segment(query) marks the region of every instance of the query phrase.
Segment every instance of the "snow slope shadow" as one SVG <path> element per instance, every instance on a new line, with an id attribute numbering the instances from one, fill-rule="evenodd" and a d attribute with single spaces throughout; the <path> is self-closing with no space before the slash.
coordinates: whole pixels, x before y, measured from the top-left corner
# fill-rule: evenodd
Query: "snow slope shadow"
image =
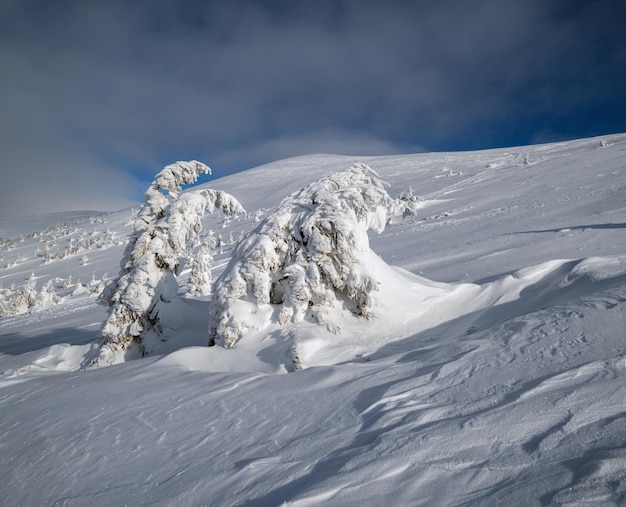
<path id="1" fill-rule="evenodd" d="M 0 341 L 0 381 L 6 380 L 10 382 L 27 379 L 24 375 L 30 374 L 71 371 L 76 371 L 87 366 L 93 355 L 95 337 L 99 328 L 87 330 L 78 328 L 60 328 L 52 329 L 45 333 L 33 335 L 19 333 L 5 334 Z"/>
<path id="2" fill-rule="evenodd" d="M 596 500 L 625 499 L 620 483 L 623 455 L 624 416 L 622 384 L 625 366 L 623 354 L 607 348 L 596 325 L 598 317 L 614 330 L 609 320 L 621 321 L 626 300 L 626 274 L 612 275 L 609 260 L 588 260 L 555 262 L 538 280 L 522 289 L 516 299 L 467 314 L 384 347 L 370 356 L 372 369 L 379 375 L 379 384 L 361 390 L 352 400 L 359 421 L 344 444 L 330 451 L 306 469 L 304 475 L 257 498 L 250 505 L 287 504 L 302 507 L 329 501 L 357 505 L 360 491 L 368 485 L 368 501 L 378 503 L 395 493 L 408 505 L 511 505 L 511 498 L 531 497 L 538 490 L 548 491 L 539 500 L 541 505 L 580 500 L 596 489 Z M 451 480 L 467 484 L 462 501 L 446 484 Z M 589 447 L 581 459 L 576 442 L 588 442 Z M 390 485 L 396 481 L 406 486 L 400 493 Z M 573 340 L 581 329 L 589 339 Z M 386 460 L 375 462 L 372 456 L 384 456 Z M 591 393 L 605 392 L 603 400 Z M 528 414 L 543 414 L 537 421 Z M 509 286 L 506 275 L 500 283 Z M 542 272 L 535 267 L 527 273 Z M 370 485 L 377 483 L 374 494 Z"/>
<path id="3" fill-rule="evenodd" d="M 563 227 L 556 229 L 546 229 L 536 230 L 520 231 L 515 234 L 550 233 L 563 232 L 569 230 L 577 230 L 596 229 L 600 230 L 607 229 L 622 229 L 626 228 L 626 223 L 607 223 L 603 224 L 594 224 L 574 226 L 567 227 Z"/>
<path id="4" fill-rule="evenodd" d="M 63 344 L 70 346 L 77 346 L 89 344 L 94 341 L 100 327 L 94 327 L 89 330 L 77 328 L 52 328 L 44 333 L 33 336 L 16 332 L 3 334 L 0 343 L 0 354 L 16 356 L 44 349 L 51 346 Z"/>
<path id="5" fill-rule="evenodd" d="M 339 494 L 343 494 L 343 485 L 337 486 L 338 478 L 345 467 L 361 456 L 365 456 L 378 445 L 380 438 L 403 424 L 401 419 L 387 426 L 371 428 L 377 418 L 376 414 L 367 413 L 386 392 L 399 382 L 410 382 L 422 377 L 431 378 L 445 363 L 427 365 L 416 370 L 412 367 L 397 369 L 391 375 L 391 380 L 382 384 L 362 390 L 352 402 L 360 416 L 360 423 L 350 431 L 352 435 L 344 445 L 331 450 L 304 471 L 303 475 L 287 483 L 277 487 L 261 496 L 247 500 L 246 505 L 255 506 L 280 505 L 307 506 L 320 505 L 335 498 Z M 358 384 L 358 380 L 349 383 Z M 337 428 L 340 433 L 343 428 Z"/>

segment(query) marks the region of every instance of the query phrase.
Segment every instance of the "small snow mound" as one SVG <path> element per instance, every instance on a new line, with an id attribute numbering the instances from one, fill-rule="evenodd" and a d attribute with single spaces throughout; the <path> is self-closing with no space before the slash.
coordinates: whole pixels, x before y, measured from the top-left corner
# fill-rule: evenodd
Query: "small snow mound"
<path id="1" fill-rule="evenodd" d="M 46 355 L 34 361 L 34 366 L 40 370 L 61 372 L 76 371 L 84 367 L 85 357 L 89 356 L 90 352 L 94 346 L 90 344 L 82 345 L 56 344 L 49 348 Z"/>
<path id="2" fill-rule="evenodd" d="M 236 352 L 219 347 L 187 347 L 167 355 L 156 361 L 160 366 L 179 367 L 189 371 L 244 373 L 254 372 L 265 373 L 285 373 L 288 371 L 279 365 L 273 365 L 263 362 L 259 357 L 257 351 L 239 347 Z"/>

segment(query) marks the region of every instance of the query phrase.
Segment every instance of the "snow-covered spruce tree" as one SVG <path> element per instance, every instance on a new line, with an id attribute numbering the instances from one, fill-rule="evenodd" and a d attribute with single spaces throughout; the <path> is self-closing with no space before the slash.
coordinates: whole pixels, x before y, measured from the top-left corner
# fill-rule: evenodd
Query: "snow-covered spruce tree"
<path id="1" fill-rule="evenodd" d="M 345 302 L 355 315 L 370 318 L 373 307 L 373 294 L 377 289 L 378 282 L 361 261 L 364 252 L 369 250 L 368 229 L 381 233 L 391 216 L 402 215 L 407 203 L 390 197 L 378 175 L 366 164 L 356 164 L 347 170 L 331 175 L 313 183 L 283 200 L 275 212 L 262 221 L 258 227 L 238 244 L 229 265 L 215 283 L 210 320 L 209 345 L 219 344 L 228 348 L 233 347 L 246 331 L 258 324 L 259 306 L 276 305 L 273 312 L 279 323 L 299 322 L 307 317 L 320 324 L 326 323 L 332 330 L 333 324 L 327 321 L 328 312 L 340 300 Z"/>
<path id="2" fill-rule="evenodd" d="M 115 363 L 124 360 L 127 351 L 132 350 L 138 355 L 149 353 L 155 344 L 166 339 L 163 330 L 163 309 L 177 297 L 178 287 L 176 277 L 182 267 L 181 262 L 186 253 L 187 242 L 201 230 L 201 219 L 205 212 L 213 212 L 216 208 L 228 215 L 246 213 L 240 203 L 230 194 L 210 189 L 179 194 L 182 185 L 195 183 L 200 174 L 211 172 L 209 167 L 197 161 L 175 163 L 167 166 L 157 175 L 146 193 L 146 199 L 135 221 L 133 231 L 122 260 L 120 274 L 103 293 L 100 301 L 110 306 L 110 314 L 100 333 L 101 347 L 96 363 Z M 168 191 L 167 196 L 161 191 Z"/>

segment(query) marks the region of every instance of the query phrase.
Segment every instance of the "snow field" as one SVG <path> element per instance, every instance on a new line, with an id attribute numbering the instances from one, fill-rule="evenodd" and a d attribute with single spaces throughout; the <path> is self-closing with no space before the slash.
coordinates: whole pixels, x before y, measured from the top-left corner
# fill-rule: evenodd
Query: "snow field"
<path id="1" fill-rule="evenodd" d="M 396 196 L 410 187 L 425 200 L 416 217 L 391 222 L 380 235 L 370 234 L 363 264 L 381 281 L 370 320 L 358 319 L 339 302 L 332 310 L 335 333 L 307 321 L 281 326 L 274 322 L 244 336 L 235 348 L 207 347 L 206 297 L 186 297 L 187 270 L 179 278 L 180 311 L 175 331 L 152 356 L 109 367 L 81 370 L 107 313 L 87 291 L 76 295 L 58 285 L 61 303 L 0 320 L 0 502 L 4 505 L 345 505 L 620 505 L 626 501 L 626 378 L 626 240 L 626 134 L 554 144 L 478 152 L 365 158 L 313 156 L 282 161 L 213 182 L 209 186 L 234 194 L 251 214 L 223 225 L 219 217 L 205 217 L 204 229 L 236 238 L 252 229 L 283 197 L 317 179 L 361 160 L 374 168 Z M 0 277 L 4 289 L 22 286 L 33 271 L 40 283 L 54 277 L 86 280 L 117 274 L 123 245 L 97 247 L 47 263 L 34 253 L 38 241 L 49 241 L 52 252 L 69 242 L 66 233 L 50 232 L 47 238 L 31 237 L 0 250 L 4 269 Z M 130 209 L 102 217 L 106 224 L 75 218 L 73 236 L 114 232 L 117 239 L 129 233 Z M 214 279 L 225 268 L 234 244 L 216 250 Z M 306 370 L 294 372 L 288 358 L 295 343 Z M 1 236 L 18 238 L 19 223 L 0 224 Z"/>

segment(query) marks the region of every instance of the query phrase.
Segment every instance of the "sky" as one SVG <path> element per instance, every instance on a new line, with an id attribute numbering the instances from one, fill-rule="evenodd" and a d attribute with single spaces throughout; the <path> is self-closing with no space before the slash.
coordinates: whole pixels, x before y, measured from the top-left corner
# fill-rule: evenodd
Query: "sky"
<path id="1" fill-rule="evenodd" d="M 1 0 L 0 5 L 0 135 L 0 219 L 71 210 L 115 210 L 141 202 L 151 179 L 164 166 L 175 161 L 197 159 L 212 167 L 215 178 L 283 158 L 312 153 L 367 155 L 469 150 L 550 142 L 626 131 L 626 3 L 621 0 L 451 0 L 429 1 L 391 0 L 191 0 Z"/>

